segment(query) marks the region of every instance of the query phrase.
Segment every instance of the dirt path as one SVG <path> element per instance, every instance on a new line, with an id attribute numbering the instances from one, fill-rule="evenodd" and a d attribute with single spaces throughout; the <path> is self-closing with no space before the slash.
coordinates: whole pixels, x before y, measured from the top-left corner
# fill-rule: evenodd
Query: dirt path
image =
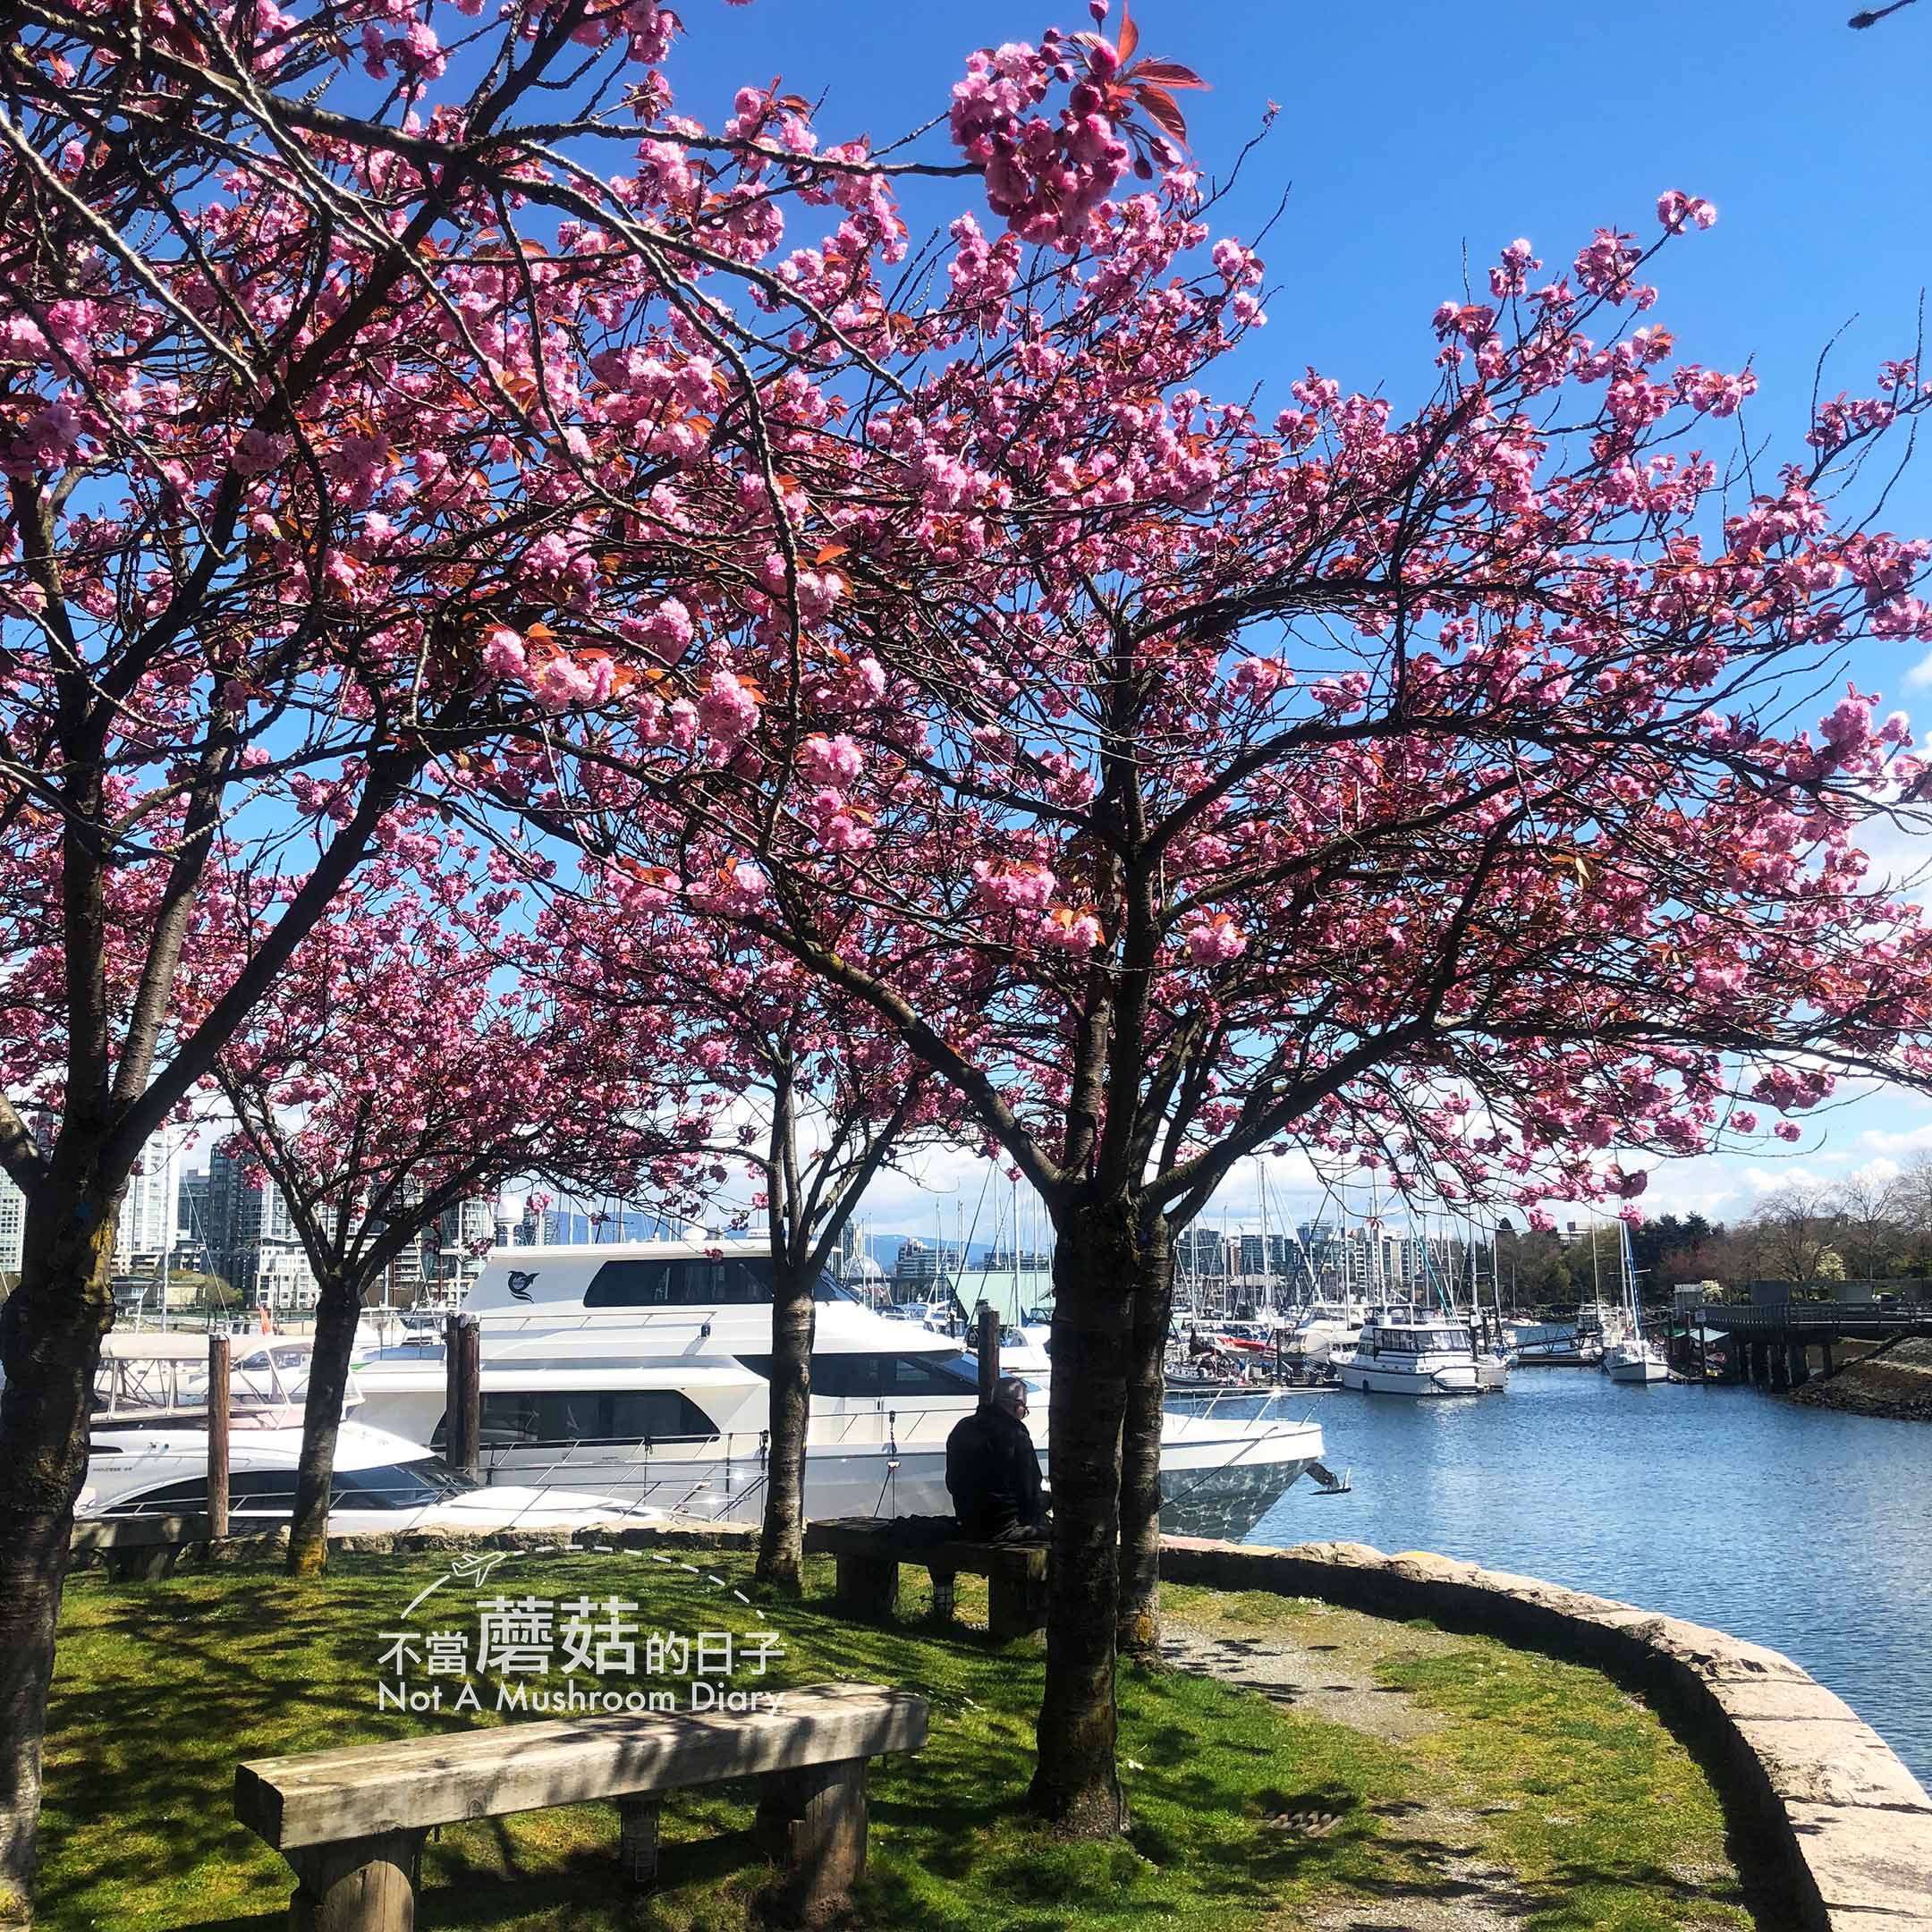
<path id="1" fill-rule="evenodd" d="M 1425 1735 L 1442 1721 L 1402 1691 L 1377 1684 L 1370 1656 L 1436 1651 L 1456 1641 L 1440 1632 L 1386 1624 L 1347 1612 L 1331 1611 L 1305 1637 L 1279 1628 L 1255 1634 L 1204 1629 L 1169 1619 L 1164 1638 L 1163 1655 L 1169 1665 L 1241 1685 L 1299 1712 L 1395 1741 Z M 1407 1853 L 1428 1869 L 1428 1877 L 1367 1899 L 1356 1898 L 1296 1922 L 1312 1932 L 1507 1932 L 1521 1924 L 1533 1908 L 1511 1870 L 1482 1854 L 1480 1814 L 1423 1801 L 1396 1801 L 1376 1806 L 1384 1843 Z M 1326 1820 L 1318 1814 L 1275 1826 L 1322 1834 Z"/>

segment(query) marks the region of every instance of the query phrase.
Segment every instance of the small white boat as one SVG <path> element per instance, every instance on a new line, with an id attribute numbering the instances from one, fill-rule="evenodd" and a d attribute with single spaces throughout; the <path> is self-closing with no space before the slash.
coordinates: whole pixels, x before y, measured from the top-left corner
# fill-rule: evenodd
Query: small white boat
<path id="1" fill-rule="evenodd" d="M 195 1333 L 114 1334 L 105 1338 L 95 1385 L 88 1476 L 75 1512 L 82 1519 L 200 1513 L 207 1506 L 208 1355 L 207 1336 Z M 492 1486 L 456 1476 L 426 1447 L 346 1419 L 339 1426 L 330 1508 L 330 1530 L 340 1534 L 422 1529 L 489 1530 L 521 1528 L 566 1532 L 598 1522 L 661 1520 L 662 1512 L 589 1490 Z M 231 1528 L 237 1533 L 258 1532 L 287 1523 L 293 1510 L 302 1436 L 301 1411 L 312 1361 L 312 1343 L 303 1339 L 244 1336 L 235 1346 L 230 1371 L 229 1491 Z M 361 1400 L 352 1377 L 344 1410 Z"/>
<path id="2" fill-rule="evenodd" d="M 460 1477 L 418 1445 L 355 1422 L 340 1424 L 331 1494 L 329 1529 L 335 1534 L 430 1530 L 490 1531 L 517 1529 L 566 1532 L 598 1524 L 662 1520 L 662 1513 L 588 1492 L 486 1484 Z M 207 1508 L 208 1436 L 205 1428 L 123 1426 L 96 1430 L 91 1442 L 87 1481 L 76 1507 L 77 1518 L 91 1519 L 198 1514 Z M 287 1524 L 293 1511 L 302 1429 L 298 1425 L 233 1431 L 230 1439 L 230 1522 L 233 1534 L 258 1534 Z"/>
<path id="3" fill-rule="evenodd" d="M 1669 1365 L 1656 1345 L 1637 1335 L 1613 1343 L 1605 1348 L 1601 1368 L 1614 1383 L 1645 1385 L 1669 1381 Z"/>
<path id="4" fill-rule="evenodd" d="M 1377 1311 L 1364 1326 L 1352 1350 L 1336 1352 L 1330 1359 L 1342 1386 L 1364 1392 L 1424 1397 L 1475 1394 L 1479 1391 L 1478 1360 L 1467 1329 L 1411 1309 Z"/>
<path id="5" fill-rule="evenodd" d="M 1318 1300 L 1306 1305 L 1292 1330 L 1287 1346 L 1288 1353 L 1301 1355 L 1310 1366 L 1330 1363 L 1338 1350 L 1344 1352 L 1359 1340 L 1367 1317 L 1360 1306 Z"/>
<path id="6" fill-rule="evenodd" d="M 1670 1368 L 1663 1352 L 1645 1336 L 1642 1326 L 1640 1297 L 1627 1224 L 1620 1222 L 1620 1264 L 1623 1279 L 1623 1301 L 1620 1308 L 1606 1311 L 1602 1324 L 1603 1345 L 1600 1367 L 1614 1383 L 1641 1385 L 1669 1381 Z"/>

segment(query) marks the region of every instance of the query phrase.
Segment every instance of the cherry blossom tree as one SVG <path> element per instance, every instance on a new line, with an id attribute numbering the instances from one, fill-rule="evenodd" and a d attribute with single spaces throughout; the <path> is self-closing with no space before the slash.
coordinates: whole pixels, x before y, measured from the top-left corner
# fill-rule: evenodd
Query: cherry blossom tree
<path id="1" fill-rule="evenodd" d="M 772 425 L 833 419 L 842 377 L 904 360 L 878 277 L 904 250 L 891 177 L 908 169 L 977 175 L 1001 159 L 1004 202 L 1025 223 L 1025 194 L 1071 212 L 1118 172 L 1106 117 L 1148 106 L 1118 76 L 1054 122 L 1049 103 L 1102 56 L 1074 46 L 982 77 L 966 157 L 881 162 L 862 140 L 821 145 L 804 102 L 769 85 L 744 89 L 716 132 L 675 112 L 664 64 L 679 21 L 649 0 L 516 0 L 504 9 L 311 0 L 234 11 L 195 0 L 131 8 L 33 0 L 0 47 L 0 466 L 8 479 L 0 613 L 7 627 L 0 792 L 11 867 L 55 896 L 44 918 L 30 889 L 0 893 L 25 911 L 8 952 L 59 963 L 9 980 L 6 999 L 38 1001 L 6 1046 L 0 1159 L 28 1197 L 23 1275 L 0 1321 L 0 1911 L 27 1913 L 38 1810 L 39 1747 L 71 1512 L 84 1477 L 89 1383 L 108 1321 L 107 1232 L 141 1144 L 184 1101 L 365 856 L 376 827 L 419 784 L 474 804 L 470 748 L 487 747 L 488 792 L 501 801 L 542 775 L 542 724 L 567 712 L 642 720 L 671 753 L 731 727 L 730 699 L 672 671 L 695 633 L 747 594 L 737 527 L 790 487 L 772 461 Z M 285 843 L 292 813 L 319 835 L 302 884 L 245 961 L 188 986 L 181 966 L 218 839 Z M 830 593 L 792 554 L 777 578 L 791 602 Z"/>
<path id="2" fill-rule="evenodd" d="M 867 1188 L 885 1172 L 957 1130 L 949 1091 L 864 1004 L 837 996 L 789 956 L 724 925 L 678 916 L 659 874 L 620 862 L 589 902 L 561 903 L 540 932 L 556 971 L 594 1002 L 625 1055 L 668 1055 L 709 1097 L 718 1118 L 711 1147 L 742 1161 L 754 1188 L 747 1217 L 761 1221 L 770 1247 L 773 1311 L 767 1472 L 757 1578 L 788 1595 L 801 1590 L 812 1359 L 819 1286 Z M 632 1038 L 623 1014 L 649 1024 L 674 1014 L 677 1037 L 667 1045 Z"/>
<path id="3" fill-rule="evenodd" d="M 915 386 L 869 394 L 836 495 L 795 462 L 774 547 L 799 547 L 838 594 L 781 597 L 708 644 L 740 749 L 716 781 L 693 764 L 675 836 L 709 856 L 665 868 L 691 905 L 741 924 L 872 1010 L 954 1088 L 1048 1206 L 1058 1235 L 1053 1415 L 1054 1585 L 1035 1803 L 1069 1830 L 1113 1832 L 1125 1815 L 1114 1761 L 1115 1622 L 1136 1646 L 1154 1636 L 1158 1370 L 1174 1235 L 1248 1155 L 1290 1140 L 1457 1203 L 1479 1193 L 1544 1217 L 1548 1197 L 1634 1201 L 1645 1181 L 1631 1155 L 1689 1153 L 1817 1105 L 1843 1071 L 1926 1080 L 1932 945 L 1918 911 L 1867 877 L 1856 832 L 1873 814 L 1911 812 L 1923 779 L 1904 719 L 1841 678 L 1861 640 L 1928 636 L 1925 542 L 1884 534 L 1858 486 L 1868 453 L 1927 398 L 1911 364 L 1888 364 L 1875 394 L 1821 401 L 1804 451 L 1782 467 L 1714 459 L 1755 378 L 1675 361 L 1644 275 L 1654 250 L 1714 218 L 1693 196 L 1661 197 L 1655 244 L 1606 228 L 1552 274 L 1526 241 L 1501 251 L 1486 301 L 1445 302 L 1434 319 L 1435 394 L 1408 415 L 1311 370 L 1272 415 L 1207 394 L 1216 362 L 1261 316 L 1259 260 L 1202 224 L 1192 176 L 1173 169 L 1159 191 L 1090 209 L 1078 250 L 1025 267 L 1015 242 L 958 224 Z M 637 810 L 612 837 L 640 862 L 666 857 L 662 819 Z M 591 748 L 589 774 L 611 783 L 622 738 Z M 1782 721 L 1814 691 L 1826 712 L 1814 732 Z"/>
<path id="4" fill-rule="evenodd" d="M 360 1309 L 391 1263 L 461 1202 L 522 1177 L 629 1197 L 648 1181 L 654 1195 L 675 1207 L 688 1184 L 686 1150 L 703 1146 L 710 1123 L 659 1071 L 674 1063 L 672 1014 L 663 1008 L 623 1013 L 621 1052 L 613 1008 L 560 992 L 544 945 L 530 929 L 520 879 L 538 863 L 481 852 L 421 808 L 393 814 L 376 831 L 373 852 L 216 1060 L 215 1080 L 238 1123 L 238 1140 L 280 1192 L 319 1287 L 288 1563 L 291 1574 L 311 1575 L 324 1568 L 335 1452 Z M 206 939 L 216 948 L 250 951 L 273 923 L 245 878 L 215 898 Z"/>

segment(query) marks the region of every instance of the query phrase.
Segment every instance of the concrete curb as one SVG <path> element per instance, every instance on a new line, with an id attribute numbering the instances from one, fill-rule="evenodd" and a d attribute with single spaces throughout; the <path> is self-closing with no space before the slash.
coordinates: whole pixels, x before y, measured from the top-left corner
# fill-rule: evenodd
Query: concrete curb
<path id="1" fill-rule="evenodd" d="M 1525 1643 L 1606 1666 L 1674 1706 L 1714 1753 L 1733 1796 L 1786 1870 L 1795 1922 L 1810 1932 L 1932 1932 L 1932 1798 L 1858 1714 L 1782 1654 L 1713 1630 L 1618 1602 L 1427 1553 L 1386 1555 L 1360 1544 L 1314 1543 L 1282 1550 L 1168 1536 L 1162 1539 L 1161 1578 L 1178 1583 L 1313 1597 L 1388 1618 L 1428 1617 L 1444 1626 Z"/>

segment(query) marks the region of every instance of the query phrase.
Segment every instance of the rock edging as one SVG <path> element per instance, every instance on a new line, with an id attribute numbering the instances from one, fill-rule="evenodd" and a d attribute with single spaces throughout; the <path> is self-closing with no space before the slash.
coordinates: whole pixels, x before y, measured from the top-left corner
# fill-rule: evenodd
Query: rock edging
<path id="1" fill-rule="evenodd" d="M 1932 1799 L 1876 1733 L 1852 1708 L 1782 1654 L 1713 1630 L 1603 1597 L 1422 1552 L 1389 1555 L 1356 1543 L 1312 1543 L 1282 1550 L 1179 1537 L 1162 1538 L 1160 1576 L 1174 1582 L 1318 1598 L 1389 1618 L 1427 1616 L 1445 1626 L 1513 1640 L 1607 1666 L 1674 1706 L 1715 1752 L 1734 1802 L 1742 1804 L 1784 1867 L 1797 1925 L 1816 1932 L 1932 1932 Z"/>
<path id="2" fill-rule="evenodd" d="M 589 1553 L 592 1549 L 724 1548 L 756 1550 L 759 1533 L 756 1527 L 676 1518 L 643 1523 L 629 1518 L 546 1530 L 421 1528 L 394 1531 L 330 1532 L 331 1554 L 391 1555 L 491 1548 L 531 1554 Z M 290 1538 L 288 1527 L 214 1538 L 205 1514 L 174 1517 L 85 1520 L 73 1525 L 69 1572 L 102 1568 L 121 1578 L 157 1580 L 183 1569 L 278 1561 L 286 1555 Z"/>

